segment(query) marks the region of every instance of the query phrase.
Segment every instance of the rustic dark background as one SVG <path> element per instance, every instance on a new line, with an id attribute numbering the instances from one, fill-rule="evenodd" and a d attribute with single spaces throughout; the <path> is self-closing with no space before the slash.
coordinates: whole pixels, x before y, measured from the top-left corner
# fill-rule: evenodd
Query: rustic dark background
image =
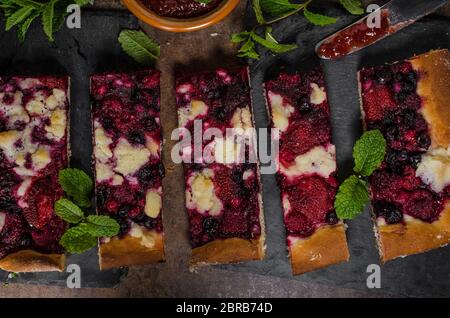
<path id="1" fill-rule="evenodd" d="M 130 268 L 129 274 L 119 287 L 111 289 L 83 289 L 73 290 L 65 288 L 46 286 L 35 286 L 12 284 L 0 286 L 0 298 L 7 297 L 374 297 L 387 296 L 377 292 L 354 290 L 273 277 L 237 272 L 227 271 L 213 267 L 202 269 L 200 274 L 190 273 L 184 263 L 169 259 L 167 263 L 134 268 Z M 157 67 L 162 71 L 162 104 L 173 103 L 173 69 L 194 60 L 201 61 L 212 61 L 209 67 L 213 67 L 227 61 L 232 63 L 232 57 L 236 49 L 228 40 L 231 33 L 241 30 L 243 25 L 246 1 L 243 0 L 233 13 L 218 25 L 197 32 L 186 34 L 177 34 L 160 31 L 143 25 L 144 29 L 161 44 L 161 59 Z M 174 191 L 166 195 L 164 206 L 165 211 L 170 211 L 173 215 L 182 217 L 183 210 L 173 204 L 180 200 L 171 200 L 171 197 L 184 196 L 182 192 Z M 97 0 L 95 7 L 101 9 L 123 9 L 119 0 Z M 164 125 L 165 135 L 169 137 L 172 130 L 176 125 L 176 117 L 168 115 L 162 118 Z M 176 175 L 182 180 L 181 170 L 175 166 L 168 166 L 169 173 Z M 166 233 L 169 240 L 185 234 L 181 233 Z M 450 16 L 450 5 L 439 13 Z M 181 248 L 170 244 L 167 248 L 167 255 L 171 253 L 170 248 Z M 169 141 L 165 148 L 168 152 L 171 146 Z"/>

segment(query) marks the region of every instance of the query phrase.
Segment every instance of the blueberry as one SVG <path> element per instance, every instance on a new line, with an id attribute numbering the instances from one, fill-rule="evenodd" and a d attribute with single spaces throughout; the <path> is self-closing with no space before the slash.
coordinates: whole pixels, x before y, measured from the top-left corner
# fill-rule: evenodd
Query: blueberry
<path id="1" fill-rule="evenodd" d="M 399 131 L 397 127 L 395 126 L 388 126 L 386 130 L 386 138 L 388 142 L 392 142 L 396 140 L 399 134 Z"/>
<path id="2" fill-rule="evenodd" d="M 121 219 L 119 219 L 117 220 L 120 226 L 120 230 L 119 235 L 122 236 L 128 233 L 130 229 L 130 225 L 127 220 Z"/>
<path id="3" fill-rule="evenodd" d="M 212 110 L 212 114 L 213 118 L 214 118 L 219 121 L 223 121 L 226 120 L 226 113 L 224 108 L 222 107 L 216 107 Z"/>
<path id="4" fill-rule="evenodd" d="M 415 85 L 417 84 L 417 76 L 416 72 L 412 71 L 411 71 L 406 74 L 406 79 Z"/>
<path id="5" fill-rule="evenodd" d="M 218 226 L 218 222 L 217 219 L 210 217 L 203 220 L 203 228 L 204 232 L 210 236 L 214 236 L 216 234 Z"/>
<path id="6" fill-rule="evenodd" d="M 156 226 L 156 220 L 151 218 L 148 218 L 148 219 L 144 221 L 143 225 L 148 229 L 154 229 Z"/>
<path id="7" fill-rule="evenodd" d="M 416 89 L 416 84 L 408 80 L 406 81 L 404 81 L 401 86 L 403 91 L 403 92 L 407 93 L 411 93 L 415 91 Z"/>
<path id="8" fill-rule="evenodd" d="M 415 168 L 417 168 L 418 164 L 422 161 L 421 160 L 422 155 L 420 153 L 418 154 L 414 154 L 410 155 L 409 160 L 411 165 Z"/>
<path id="9" fill-rule="evenodd" d="M 400 175 L 403 173 L 404 164 L 405 162 L 408 158 L 408 153 L 405 151 L 400 151 L 398 152 L 394 150 L 389 150 L 386 155 L 385 157 L 385 161 L 389 169 L 393 172 Z"/>
<path id="10" fill-rule="evenodd" d="M 27 246 L 31 245 L 32 241 L 32 238 L 30 234 L 28 233 L 24 233 L 22 236 L 21 240 L 20 241 L 19 245 L 23 246 Z"/>
<path id="11" fill-rule="evenodd" d="M 312 106 L 308 98 L 300 98 L 300 99 L 297 104 L 297 109 L 298 109 L 300 113 L 307 113 L 311 111 L 312 110 Z"/>
<path id="12" fill-rule="evenodd" d="M 386 223 L 390 224 L 394 224 L 399 223 L 403 220 L 403 214 L 395 204 L 390 202 L 384 201 L 378 201 L 373 204 L 374 211 L 377 217 L 381 217 L 380 216 L 385 218 Z"/>
<path id="13" fill-rule="evenodd" d="M 395 97 L 397 101 L 398 102 L 402 102 L 406 100 L 408 93 L 406 93 L 406 92 L 402 90 L 403 91 L 401 91 L 395 95 Z"/>
<path id="14" fill-rule="evenodd" d="M 128 140 L 133 144 L 140 145 L 145 145 L 146 141 L 145 134 L 141 131 L 131 131 L 127 136 Z"/>
<path id="15" fill-rule="evenodd" d="M 104 129 L 109 130 L 113 130 L 114 128 L 114 121 L 109 117 L 103 117 L 102 121 L 102 125 Z"/>
<path id="16" fill-rule="evenodd" d="M 158 126 L 154 118 L 152 117 L 144 117 L 142 120 L 142 125 L 144 129 L 144 130 L 148 131 L 152 131 L 158 128 Z"/>
<path id="17" fill-rule="evenodd" d="M 110 192 L 108 188 L 104 187 L 99 187 L 96 192 L 97 204 L 100 206 L 104 206 L 106 203 L 108 199 Z"/>
<path id="18" fill-rule="evenodd" d="M 0 132 L 6 131 L 7 130 L 6 127 L 6 123 L 1 117 L 0 120 Z"/>
<path id="19" fill-rule="evenodd" d="M 128 216 L 128 212 L 129 212 L 131 208 L 130 205 L 126 204 L 122 205 L 121 205 L 117 213 L 118 216 L 122 218 L 124 218 Z"/>
<path id="20" fill-rule="evenodd" d="M 145 220 L 146 216 L 146 214 L 142 212 L 141 213 L 137 215 L 134 219 L 137 223 L 141 223 Z"/>
<path id="21" fill-rule="evenodd" d="M 403 124 L 408 128 L 412 128 L 415 126 L 416 118 L 416 113 L 412 110 L 405 110 L 402 115 L 403 118 L 402 119 Z"/>
<path id="22" fill-rule="evenodd" d="M 431 144 L 431 140 L 427 132 L 426 131 L 419 133 L 419 135 L 417 137 L 417 142 L 418 146 L 422 149 L 427 150 Z"/>
<path id="23" fill-rule="evenodd" d="M 390 81 L 391 81 L 392 77 L 392 73 L 388 70 L 383 68 L 384 69 L 378 70 L 380 71 L 375 72 L 374 76 L 376 81 L 381 84 L 385 84 Z"/>
<path id="24" fill-rule="evenodd" d="M 339 220 L 335 211 L 334 210 L 329 212 L 326 215 L 326 221 L 329 225 L 333 225 L 338 223 Z"/>

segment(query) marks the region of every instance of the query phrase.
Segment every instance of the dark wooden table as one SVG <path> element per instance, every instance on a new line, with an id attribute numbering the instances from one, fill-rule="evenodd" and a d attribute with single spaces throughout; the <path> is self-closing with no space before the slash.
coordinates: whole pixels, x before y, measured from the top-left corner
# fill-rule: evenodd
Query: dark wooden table
<path id="1" fill-rule="evenodd" d="M 129 275 L 117 289 L 82 289 L 74 290 L 49 286 L 32 286 L 12 284 L 0 287 L 0 298 L 7 297 L 379 297 L 384 295 L 368 291 L 358 291 L 332 286 L 305 283 L 288 279 L 237 272 L 226 271 L 211 267 L 202 269 L 201 274 L 189 273 L 186 264 L 188 246 L 179 246 L 169 242 L 176 242 L 187 232 L 187 224 L 180 224 L 176 229 L 167 233 L 167 254 L 178 256 L 169 258 L 166 263 L 130 269 Z M 143 29 L 161 44 L 161 58 L 157 66 L 162 72 L 162 103 L 166 108 L 174 109 L 173 80 L 173 69 L 181 67 L 213 68 L 219 65 L 234 63 L 235 48 L 229 41 L 229 35 L 242 29 L 246 1 L 242 1 L 238 8 L 220 24 L 198 32 L 181 34 L 163 32 L 144 25 Z M 183 203 L 184 194 L 181 186 L 171 183 L 171 192 L 165 194 L 164 211 L 171 214 L 170 220 L 180 220 L 185 219 Z M 170 112 L 163 113 L 164 135 L 168 137 L 176 125 L 176 114 Z M 118 0 L 97 0 L 95 7 L 102 9 L 124 9 Z M 179 166 L 167 165 L 170 180 L 182 180 L 182 172 Z M 171 143 L 168 139 L 165 147 L 166 157 L 170 156 Z M 450 16 L 450 5 L 440 13 Z"/>

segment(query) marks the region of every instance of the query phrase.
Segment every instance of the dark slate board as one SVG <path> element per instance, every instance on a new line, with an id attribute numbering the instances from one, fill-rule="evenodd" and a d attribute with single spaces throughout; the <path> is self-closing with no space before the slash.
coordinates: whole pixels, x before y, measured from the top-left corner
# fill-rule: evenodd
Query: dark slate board
<path id="1" fill-rule="evenodd" d="M 82 168 L 86 171 L 92 171 L 90 166 L 92 150 L 91 138 L 89 82 L 89 75 L 96 72 L 115 71 L 125 68 L 129 69 L 137 66 L 127 56 L 123 54 L 117 40 L 118 34 L 122 28 L 138 28 L 138 21 L 132 15 L 121 11 L 86 11 L 82 13 L 81 24 L 81 29 L 67 30 L 57 33 L 55 43 L 49 43 L 43 33 L 40 22 L 35 22 L 32 26 L 24 44 L 18 42 L 15 32 L 0 32 L 0 74 L 43 75 L 67 74 L 71 76 L 71 147 L 72 153 L 71 166 Z M 95 249 L 81 255 L 73 255 L 68 258 L 67 264 L 78 264 L 81 268 L 81 287 L 113 287 L 118 285 L 120 281 L 127 273 L 126 269 L 99 271 L 97 250 Z M 52 273 L 20 274 L 16 277 L 8 279 L 8 273 L 0 271 L 0 281 L 6 282 L 40 284 L 48 284 L 65 286 L 69 273 Z M 0 29 L 4 31 L 4 26 L 0 24 Z"/>
<path id="2" fill-rule="evenodd" d="M 304 71 L 321 64 L 324 70 L 332 116 L 333 138 L 336 145 L 339 174 L 341 180 L 348 176 L 352 169 L 352 148 L 355 141 L 362 133 L 361 128 L 358 92 L 356 73 L 361 67 L 404 59 L 436 48 L 450 48 L 450 21 L 443 18 L 426 18 L 392 36 L 357 54 L 338 61 L 329 61 L 321 62 L 314 54 L 314 47 L 317 42 L 355 20 L 355 16 L 350 16 L 340 9 L 327 7 L 317 7 L 316 11 L 340 18 L 337 24 L 325 27 L 315 27 L 310 24 L 300 15 L 294 16 L 274 26 L 274 36 L 284 43 L 296 42 L 299 46 L 299 50 L 279 56 L 274 56 L 267 52 L 263 52 L 261 60 L 250 62 L 255 116 L 257 127 L 267 127 L 268 121 L 262 87 L 263 78 L 269 78 L 284 68 L 288 71 L 297 70 Z M 369 210 L 356 219 L 349 221 L 347 234 L 351 256 L 351 262 L 333 266 L 314 272 L 295 277 L 292 274 L 286 249 L 280 199 L 275 177 L 271 175 L 262 175 L 267 233 L 267 257 L 264 261 L 228 266 L 223 268 L 295 279 L 300 281 L 319 283 L 357 289 L 366 289 L 366 269 L 369 264 L 379 264 L 379 260 Z M 381 267 L 381 292 L 405 296 L 450 296 L 450 245 L 430 252 L 389 262 Z M 247 15 L 251 24 L 253 17 L 251 8 L 247 8 Z"/>

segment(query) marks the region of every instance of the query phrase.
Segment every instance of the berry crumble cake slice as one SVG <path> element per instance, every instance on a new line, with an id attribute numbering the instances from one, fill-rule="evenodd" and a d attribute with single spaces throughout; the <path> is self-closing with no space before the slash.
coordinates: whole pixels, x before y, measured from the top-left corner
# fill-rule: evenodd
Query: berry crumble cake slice
<path id="1" fill-rule="evenodd" d="M 100 268 L 105 269 L 116 267 L 147 264 L 164 260 L 162 213 L 162 181 L 164 174 L 164 168 L 161 161 L 161 148 L 162 144 L 160 120 L 160 72 L 155 70 L 146 70 L 133 73 L 103 74 L 91 76 L 91 86 L 93 123 L 95 175 L 97 210 L 98 214 L 108 215 L 117 220 L 120 225 L 120 233 L 117 237 L 101 239 L 99 246 Z"/>
<path id="2" fill-rule="evenodd" d="M 370 191 L 375 229 L 381 258 L 383 262 L 402 256 L 419 253 L 445 245 L 450 242 L 450 56 L 449 50 L 436 50 L 417 56 L 405 61 L 361 70 L 359 74 L 361 101 L 364 124 L 367 129 L 380 129 L 387 141 L 387 154 L 381 167 L 370 178 Z"/>
<path id="3" fill-rule="evenodd" d="M 251 140 L 254 126 L 251 110 L 250 88 L 247 68 L 242 67 L 234 70 L 218 69 L 214 72 L 176 77 L 176 91 L 180 133 L 182 143 L 180 151 L 183 159 L 186 191 L 186 205 L 189 218 L 192 249 L 191 266 L 236 262 L 263 259 L 265 251 L 263 215 L 259 166 Z M 204 132 L 200 141 L 195 139 L 197 125 Z M 215 131 L 213 138 L 207 138 L 208 131 Z M 188 133 L 193 138 L 187 138 Z"/>
<path id="4" fill-rule="evenodd" d="M 291 74 L 281 73 L 276 78 L 265 83 L 267 103 L 271 117 L 272 127 L 278 129 L 272 135 L 279 141 L 279 151 L 277 163 L 277 177 L 281 192 L 281 197 L 287 236 L 287 242 L 293 273 L 300 274 L 348 260 L 349 256 L 345 232 L 346 227 L 344 223 L 338 219 L 333 207 L 338 185 L 336 178 L 336 170 L 335 147 L 332 143 L 329 115 L 329 109 L 322 72 L 318 69 L 306 74 Z"/>
<path id="5" fill-rule="evenodd" d="M 14 77 L 0 77 L 0 269 L 13 272 L 63 271 L 65 266 L 65 253 L 59 241 L 66 228 L 66 223 L 55 214 L 54 203 L 64 195 L 58 181 L 58 172 L 68 166 L 68 119 L 69 103 L 68 99 L 69 77 L 41 77 L 29 78 L 12 76 Z"/>

